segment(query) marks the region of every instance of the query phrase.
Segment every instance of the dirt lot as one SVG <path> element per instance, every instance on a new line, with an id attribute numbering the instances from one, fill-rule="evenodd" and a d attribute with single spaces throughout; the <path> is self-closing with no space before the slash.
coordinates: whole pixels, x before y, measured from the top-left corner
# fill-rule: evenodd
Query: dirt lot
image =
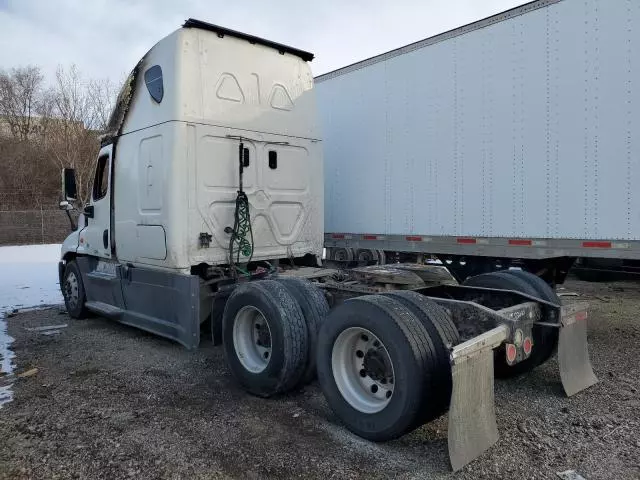
<path id="1" fill-rule="evenodd" d="M 179 346 L 128 327 L 99 318 L 74 322 L 60 308 L 22 313 L 7 320 L 14 343 L 18 373 L 37 367 L 38 373 L 14 383 L 15 400 L 0 409 L 0 478 L 341 478 L 556 478 L 556 472 L 575 470 L 587 479 L 625 479 L 640 478 L 640 350 L 637 345 L 640 339 L 640 283 L 591 284 L 571 280 L 565 287 L 591 300 L 590 341 L 593 364 L 601 383 L 569 400 L 563 396 L 555 359 L 518 380 L 496 382 L 496 403 L 500 441 L 488 452 L 454 476 L 447 469 L 446 416 L 399 440 L 384 444 L 373 444 L 351 435 L 336 422 L 316 385 L 272 401 L 247 396 L 235 386 L 225 366 L 222 349 L 207 342 L 198 350 L 190 353 Z M 69 324 L 59 335 L 46 336 L 25 328 L 63 323 Z"/>

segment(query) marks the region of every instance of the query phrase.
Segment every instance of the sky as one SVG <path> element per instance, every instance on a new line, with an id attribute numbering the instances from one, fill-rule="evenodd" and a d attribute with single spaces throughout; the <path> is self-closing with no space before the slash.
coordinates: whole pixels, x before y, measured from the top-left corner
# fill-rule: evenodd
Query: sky
<path id="1" fill-rule="evenodd" d="M 51 78 L 57 66 L 75 64 L 87 78 L 109 78 L 116 82 L 121 80 L 156 42 L 179 27 L 189 17 L 205 21 L 313 52 L 316 56 L 311 65 L 315 76 L 352 63 L 503 11 L 526 2 L 522 0 L 346 0 L 295 1 L 285 0 L 133 0 L 0 0 L 0 70 L 30 64 L 40 66 L 47 77 Z"/>

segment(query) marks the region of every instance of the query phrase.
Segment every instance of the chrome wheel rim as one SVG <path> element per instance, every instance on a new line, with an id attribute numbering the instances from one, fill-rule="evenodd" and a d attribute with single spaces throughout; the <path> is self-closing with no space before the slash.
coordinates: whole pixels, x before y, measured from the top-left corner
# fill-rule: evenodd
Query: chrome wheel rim
<path id="1" fill-rule="evenodd" d="M 79 289 L 78 280 L 74 272 L 70 272 L 66 279 L 65 286 L 65 290 L 67 301 L 70 307 L 74 308 L 78 305 L 79 297 Z"/>
<path id="2" fill-rule="evenodd" d="M 271 359 L 272 348 L 270 328 L 263 313 L 254 306 L 246 306 L 239 310 L 235 317 L 233 329 L 233 342 L 236 355 L 244 368 L 250 372 L 256 374 L 265 370 Z"/>
<path id="3" fill-rule="evenodd" d="M 393 364 L 386 348 L 376 335 L 364 328 L 358 327 L 350 327 L 339 334 L 333 346 L 331 359 L 333 375 L 338 389 L 346 402 L 358 411 L 369 414 L 377 413 L 383 410 L 390 402 L 393 396 L 394 388 L 394 375 Z"/>

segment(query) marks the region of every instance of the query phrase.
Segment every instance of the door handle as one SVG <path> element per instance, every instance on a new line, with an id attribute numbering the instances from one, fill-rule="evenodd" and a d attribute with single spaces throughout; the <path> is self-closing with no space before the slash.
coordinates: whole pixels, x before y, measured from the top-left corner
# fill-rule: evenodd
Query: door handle
<path id="1" fill-rule="evenodd" d="M 105 229 L 103 232 L 103 243 L 104 249 L 108 249 L 109 243 L 109 238 L 108 229 Z"/>
<path id="2" fill-rule="evenodd" d="M 84 215 L 88 218 L 94 218 L 94 206 L 92 205 L 87 205 L 89 206 L 85 206 L 83 211 Z"/>

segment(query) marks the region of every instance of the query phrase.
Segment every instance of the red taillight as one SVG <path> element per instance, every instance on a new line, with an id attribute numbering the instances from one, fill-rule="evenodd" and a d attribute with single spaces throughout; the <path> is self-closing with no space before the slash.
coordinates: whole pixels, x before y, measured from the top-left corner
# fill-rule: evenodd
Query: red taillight
<path id="1" fill-rule="evenodd" d="M 508 363 L 511 364 L 516 360 L 517 354 L 517 350 L 515 345 L 513 344 L 507 344 L 506 347 L 506 355 Z"/>
<path id="2" fill-rule="evenodd" d="M 523 348 L 524 352 L 527 356 L 531 353 L 533 344 L 532 345 L 532 341 L 530 337 L 526 337 L 523 342 Z"/>

